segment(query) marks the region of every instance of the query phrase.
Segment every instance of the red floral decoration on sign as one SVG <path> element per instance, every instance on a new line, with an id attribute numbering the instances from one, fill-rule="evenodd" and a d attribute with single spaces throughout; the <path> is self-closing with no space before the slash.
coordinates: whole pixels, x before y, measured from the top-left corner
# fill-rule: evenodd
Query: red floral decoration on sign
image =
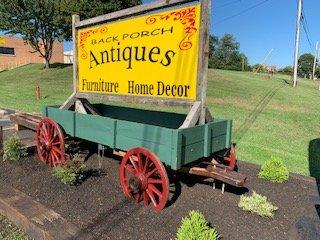
<path id="1" fill-rule="evenodd" d="M 146 19 L 146 23 L 149 25 L 154 24 L 158 19 L 163 20 L 168 20 L 172 17 L 174 21 L 180 21 L 184 26 L 184 30 L 186 35 L 182 40 L 179 45 L 180 49 L 183 50 L 187 50 L 191 48 L 192 46 L 191 37 L 197 32 L 197 28 L 195 27 L 196 23 L 196 7 L 192 7 L 184 9 L 178 11 L 174 11 L 168 14 L 164 14 L 156 15 L 151 16 Z"/>
<path id="2" fill-rule="evenodd" d="M 98 30 L 91 30 L 85 31 L 80 33 L 80 37 L 79 46 L 81 50 L 82 51 L 81 56 L 82 59 L 86 59 L 88 55 L 84 48 L 87 38 L 99 32 L 103 34 L 107 32 L 107 27 L 104 27 Z"/>

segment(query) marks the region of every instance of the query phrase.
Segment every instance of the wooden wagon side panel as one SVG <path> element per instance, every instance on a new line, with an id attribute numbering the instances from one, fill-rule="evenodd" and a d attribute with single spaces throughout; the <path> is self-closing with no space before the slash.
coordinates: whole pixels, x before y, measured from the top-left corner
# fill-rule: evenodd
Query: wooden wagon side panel
<path id="1" fill-rule="evenodd" d="M 75 112 L 66 110 L 64 110 L 54 107 L 46 107 L 43 114 L 45 116 L 51 118 L 55 121 L 61 126 L 65 133 L 69 135 L 74 137 L 75 135 Z"/>
<path id="2" fill-rule="evenodd" d="M 136 147 L 144 147 L 153 152 L 160 158 L 162 162 L 171 167 L 172 135 L 174 130 L 161 127 L 144 124 L 131 122 L 127 121 L 118 120 L 116 125 L 115 144 L 115 148 L 127 150 Z"/>
<path id="3" fill-rule="evenodd" d="M 86 140 L 105 145 L 114 148 L 115 146 L 115 132 L 116 120 L 104 117 L 77 113 L 75 115 L 75 136 Z"/>
<path id="4" fill-rule="evenodd" d="M 215 119 L 213 122 L 203 125 L 191 128 L 178 130 L 174 136 L 173 142 L 176 143 L 177 149 L 174 149 L 173 155 L 172 169 L 179 169 L 180 167 L 193 162 L 203 157 L 209 157 L 214 153 L 231 147 L 231 141 L 232 121 L 223 119 Z"/>

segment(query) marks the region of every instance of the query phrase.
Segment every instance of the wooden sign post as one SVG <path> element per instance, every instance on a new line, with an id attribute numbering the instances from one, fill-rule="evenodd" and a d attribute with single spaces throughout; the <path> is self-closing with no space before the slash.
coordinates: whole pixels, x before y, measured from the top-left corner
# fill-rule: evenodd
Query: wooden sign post
<path id="1" fill-rule="evenodd" d="M 73 43 L 74 62 L 73 67 L 73 83 L 74 92 L 60 109 L 68 109 L 75 103 L 77 111 L 84 112 L 91 104 L 83 99 L 91 98 L 144 103 L 148 102 L 169 105 L 192 106 L 181 128 L 187 128 L 213 120 L 205 105 L 207 84 L 207 76 L 209 49 L 210 19 L 211 0 L 161 0 L 81 21 L 78 15 L 72 15 Z"/>

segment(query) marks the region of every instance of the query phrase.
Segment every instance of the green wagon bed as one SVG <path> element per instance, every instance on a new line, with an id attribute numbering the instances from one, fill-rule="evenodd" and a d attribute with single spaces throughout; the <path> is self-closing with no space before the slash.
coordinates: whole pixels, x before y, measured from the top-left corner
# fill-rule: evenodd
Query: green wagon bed
<path id="1" fill-rule="evenodd" d="M 232 120 L 215 118 L 212 122 L 186 129 L 179 129 L 187 115 L 167 112 L 152 111 L 123 107 L 112 106 L 100 104 L 93 105 L 101 114 L 101 116 L 80 113 L 70 110 L 63 110 L 56 107 L 46 107 L 43 115 L 56 121 L 68 135 L 101 144 L 115 149 L 126 150 L 136 147 L 143 147 L 148 149 L 158 156 L 164 164 L 174 170 L 178 170 L 183 166 L 193 162 L 203 157 L 209 157 L 214 153 L 225 149 L 229 149 L 231 145 L 231 140 Z"/>

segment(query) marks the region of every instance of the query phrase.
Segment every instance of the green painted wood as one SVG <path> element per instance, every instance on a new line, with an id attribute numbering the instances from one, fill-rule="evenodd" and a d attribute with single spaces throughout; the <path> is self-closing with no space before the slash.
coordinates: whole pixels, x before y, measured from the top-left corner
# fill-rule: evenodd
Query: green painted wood
<path id="1" fill-rule="evenodd" d="M 75 136 L 79 138 L 94 142 L 101 144 L 106 145 L 112 148 L 116 147 L 115 146 L 115 138 L 114 140 L 115 132 L 116 120 L 104 117 L 78 113 L 75 113 Z"/>
<path id="2" fill-rule="evenodd" d="M 125 151 L 135 147 L 144 147 L 155 153 L 161 160 L 165 164 L 175 170 L 180 169 L 183 165 L 191 163 L 203 157 L 209 157 L 212 153 L 217 152 L 230 147 L 231 141 L 232 121 L 224 119 L 214 119 L 214 121 L 207 124 L 186 129 L 177 129 L 182 123 L 185 115 L 171 113 L 148 111 L 137 109 L 109 106 L 99 104 L 95 105 L 104 116 L 97 116 L 82 114 L 51 107 L 47 107 L 44 111 L 45 115 L 52 118 L 61 125 L 67 134 L 108 146 L 112 148 L 117 148 Z"/>
<path id="3" fill-rule="evenodd" d="M 113 106 L 101 104 L 93 104 L 99 111 L 102 115 L 110 118 L 122 120 L 132 122 L 141 123 L 155 126 L 159 126 L 172 129 L 177 129 L 181 126 L 185 119 L 186 115 L 182 114 L 166 112 L 146 110 L 132 108 L 126 107 Z"/>
<path id="4" fill-rule="evenodd" d="M 116 136 L 115 147 L 121 149 L 127 150 L 134 147 L 144 147 L 155 153 L 161 160 L 161 161 L 171 167 L 171 162 L 172 158 L 171 154 L 172 148 L 172 138 L 173 130 L 161 127 L 138 123 L 119 120 L 117 120 L 116 129 Z"/>
<path id="5" fill-rule="evenodd" d="M 51 118 L 54 120 L 62 127 L 66 134 L 68 134 L 71 136 L 75 136 L 75 113 L 72 111 L 63 110 L 55 107 L 46 107 L 46 108 L 45 112 L 47 117 Z"/>
<path id="6" fill-rule="evenodd" d="M 182 164 L 181 165 L 182 144 L 182 134 L 179 133 L 179 131 L 173 131 L 172 138 L 171 155 L 171 163 L 170 165 L 173 170 L 178 170 Z"/>

